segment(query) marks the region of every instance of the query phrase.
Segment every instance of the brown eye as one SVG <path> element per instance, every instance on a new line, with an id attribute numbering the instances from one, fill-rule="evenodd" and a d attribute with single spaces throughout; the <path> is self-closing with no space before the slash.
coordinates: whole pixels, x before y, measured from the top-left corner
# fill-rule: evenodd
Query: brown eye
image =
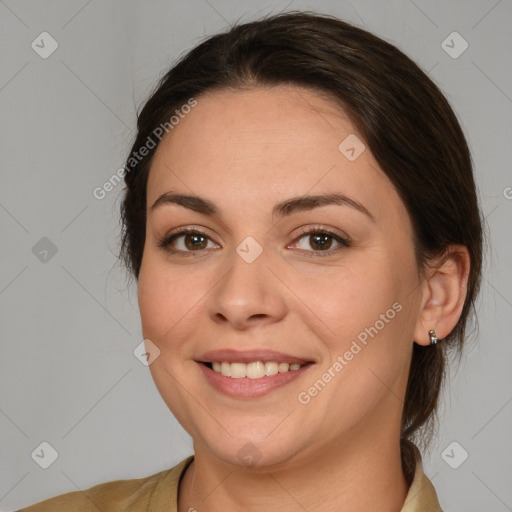
<path id="1" fill-rule="evenodd" d="M 187 234 L 181 236 L 184 236 L 184 244 L 189 250 L 193 250 L 202 249 L 206 248 L 207 242 L 207 238 L 202 235 L 198 234 Z"/>
<path id="2" fill-rule="evenodd" d="M 331 254 L 345 247 L 349 247 L 350 244 L 348 240 L 339 235 L 323 229 L 316 228 L 316 229 L 303 230 L 303 235 L 296 239 L 295 245 L 300 249 L 313 254 L 323 255 L 322 253 Z M 333 248 L 333 243 L 339 245 Z"/>
<path id="3" fill-rule="evenodd" d="M 218 248 L 219 246 L 213 243 L 209 237 L 206 234 L 194 229 L 185 229 L 180 232 L 169 235 L 161 239 L 158 244 L 163 249 L 172 253 L 180 253 L 185 255 L 202 251 L 209 248 Z"/>
<path id="4" fill-rule="evenodd" d="M 330 248 L 332 244 L 333 237 L 330 235 L 322 233 L 323 234 L 317 234 L 309 235 L 309 242 L 311 247 L 316 250 L 326 250 Z"/>

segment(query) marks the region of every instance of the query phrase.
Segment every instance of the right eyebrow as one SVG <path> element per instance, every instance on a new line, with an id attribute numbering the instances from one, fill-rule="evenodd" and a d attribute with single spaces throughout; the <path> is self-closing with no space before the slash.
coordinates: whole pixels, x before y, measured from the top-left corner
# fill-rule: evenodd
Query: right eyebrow
<path id="1" fill-rule="evenodd" d="M 166 204 L 176 204 L 199 213 L 211 216 L 220 216 L 220 212 L 214 203 L 206 199 L 194 195 L 176 194 L 171 192 L 167 192 L 159 196 L 158 198 L 151 207 L 152 211 Z"/>

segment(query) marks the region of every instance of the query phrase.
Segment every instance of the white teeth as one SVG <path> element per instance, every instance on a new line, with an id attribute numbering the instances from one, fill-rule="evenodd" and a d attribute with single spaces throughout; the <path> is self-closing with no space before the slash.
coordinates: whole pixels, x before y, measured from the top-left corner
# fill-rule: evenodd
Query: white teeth
<path id="1" fill-rule="evenodd" d="M 262 362 L 258 361 L 257 362 L 253 362 L 246 365 L 247 370 L 246 371 L 246 376 L 249 378 L 253 379 L 260 378 L 264 376 L 265 376 L 265 368 Z"/>
<path id="2" fill-rule="evenodd" d="M 284 373 L 288 371 L 289 369 L 289 364 L 287 363 L 280 363 L 278 367 L 279 374 L 280 373 Z"/>
<path id="3" fill-rule="evenodd" d="M 265 375 L 268 376 L 276 375 L 278 372 L 278 363 L 276 362 L 266 362 L 265 365 Z"/>
<path id="4" fill-rule="evenodd" d="M 225 376 L 230 377 L 231 375 L 231 364 L 227 362 L 222 362 L 221 365 L 221 371 L 220 373 Z"/>
<path id="5" fill-rule="evenodd" d="M 242 378 L 246 377 L 247 373 L 247 365 L 243 363 L 231 363 L 231 377 L 236 378 Z"/>
<path id="6" fill-rule="evenodd" d="M 289 371 L 296 371 L 300 369 L 302 365 L 298 363 L 288 364 L 290 363 L 279 363 L 275 361 L 269 361 L 265 362 L 259 361 L 252 362 L 248 364 L 236 362 L 231 363 L 223 361 L 225 362 L 213 362 L 212 367 L 214 371 L 228 377 L 235 378 L 242 378 L 246 377 L 252 379 L 261 378 L 265 376 L 272 376 L 281 373 L 285 373 Z"/>

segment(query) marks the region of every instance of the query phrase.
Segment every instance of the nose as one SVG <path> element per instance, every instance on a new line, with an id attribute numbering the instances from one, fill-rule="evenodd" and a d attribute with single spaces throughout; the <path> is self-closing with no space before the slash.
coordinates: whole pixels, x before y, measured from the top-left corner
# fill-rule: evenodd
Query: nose
<path id="1" fill-rule="evenodd" d="M 209 295 L 209 315 L 212 321 L 218 324 L 226 324 L 237 330 L 246 330 L 252 326 L 269 324 L 280 321 L 286 315 L 287 305 L 284 293 L 285 288 L 276 276 L 276 269 L 271 270 L 265 251 L 255 260 L 250 263 L 244 260 L 235 250 L 226 261 L 226 268 L 223 272 L 224 276 Z"/>

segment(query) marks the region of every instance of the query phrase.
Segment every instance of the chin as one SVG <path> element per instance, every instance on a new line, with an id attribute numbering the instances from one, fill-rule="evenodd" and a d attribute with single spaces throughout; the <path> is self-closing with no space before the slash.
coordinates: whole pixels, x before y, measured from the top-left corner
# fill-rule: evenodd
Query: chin
<path id="1" fill-rule="evenodd" d="M 248 440 L 238 440 L 235 442 L 231 442 L 229 446 L 214 446 L 210 447 L 213 454 L 219 459 L 228 464 L 253 471 L 262 470 L 268 472 L 270 468 L 284 464 L 288 464 L 296 451 L 296 447 L 287 447 L 282 445 L 278 448 L 272 443 L 259 440 L 252 441 Z"/>
<path id="2" fill-rule="evenodd" d="M 311 439 L 308 439 L 303 430 L 299 433 L 291 429 L 282 429 L 278 432 L 269 428 L 269 423 L 263 423 L 259 429 L 252 421 L 250 427 L 245 421 L 245 429 L 239 428 L 243 435 L 236 435 L 231 432 L 229 433 L 210 424 L 207 428 L 197 429 L 191 433 L 194 443 L 194 450 L 197 457 L 206 452 L 227 464 L 254 471 L 259 469 L 267 471 L 278 466 L 292 464 L 301 454 L 305 455 L 313 444 Z M 283 421 L 282 416 L 279 421 L 272 423 L 276 425 Z"/>

